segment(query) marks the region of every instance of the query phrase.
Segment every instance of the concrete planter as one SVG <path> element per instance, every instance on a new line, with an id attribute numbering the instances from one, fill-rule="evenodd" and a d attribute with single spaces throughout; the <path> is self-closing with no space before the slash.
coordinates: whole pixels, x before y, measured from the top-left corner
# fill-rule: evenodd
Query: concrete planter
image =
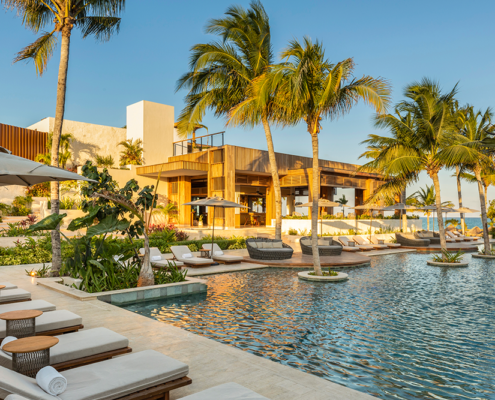
<path id="1" fill-rule="evenodd" d="M 310 281 L 327 282 L 337 282 L 344 281 L 348 280 L 348 275 L 344 273 L 340 272 L 339 271 L 337 276 L 323 276 L 311 275 L 309 274 L 315 271 L 305 271 L 303 272 L 299 272 L 298 275 L 299 279 Z"/>
<path id="2" fill-rule="evenodd" d="M 473 254 L 472 256 L 473 258 L 486 259 L 495 259 L 495 255 L 491 255 L 477 254 Z"/>
<path id="3" fill-rule="evenodd" d="M 427 263 L 427 264 L 431 266 L 448 267 L 468 267 L 468 262 L 453 263 L 443 262 L 437 262 L 428 260 Z"/>

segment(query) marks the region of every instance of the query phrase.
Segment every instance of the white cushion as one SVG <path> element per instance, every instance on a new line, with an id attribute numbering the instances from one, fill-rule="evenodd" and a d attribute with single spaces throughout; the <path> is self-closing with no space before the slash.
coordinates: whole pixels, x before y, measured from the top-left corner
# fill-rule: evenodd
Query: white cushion
<path id="1" fill-rule="evenodd" d="M 151 261 L 159 261 L 163 258 L 160 256 L 152 256 L 151 259 Z"/>
<path id="2" fill-rule="evenodd" d="M 12 353 L 8 352 L 4 350 L 3 349 L 4 346 L 9 343 L 17 340 L 17 338 L 13 336 L 9 336 L 5 338 L 1 341 L 0 348 L 1 349 L 3 353 L 10 357 L 12 356 Z"/>
<path id="3" fill-rule="evenodd" d="M 0 304 L 15 301 L 23 300 L 27 300 L 31 299 L 31 293 L 25 290 L 17 288 L 17 289 L 4 290 L 0 290 Z"/>
<path id="4" fill-rule="evenodd" d="M 6 312 L 24 310 L 37 310 L 45 312 L 52 311 L 56 310 L 56 306 L 44 300 L 32 300 L 34 301 L 29 301 L 0 305 L 0 314 Z"/>
<path id="5" fill-rule="evenodd" d="M 0 285 L 2 285 L 6 287 L 0 290 L 6 290 L 15 289 L 19 288 L 17 286 L 9 282 L 0 282 Z"/>
<path id="6" fill-rule="evenodd" d="M 224 255 L 223 251 L 215 251 L 214 254 L 215 256 L 219 256 Z"/>
<path id="7" fill-rule="evenodd" d="M 240 385 L 236 383 L 232 382 L 213 387 L 185 397 L 181 398 L 181 400 L 268 400 L 267 398 Z"/>
<path id="8" fill-rule="evenodd" d="M 192 258 L 193 257 L 192 254 L 188 253 L 190 254 L 184 254 L 183 253 L 182 258 Z"/>

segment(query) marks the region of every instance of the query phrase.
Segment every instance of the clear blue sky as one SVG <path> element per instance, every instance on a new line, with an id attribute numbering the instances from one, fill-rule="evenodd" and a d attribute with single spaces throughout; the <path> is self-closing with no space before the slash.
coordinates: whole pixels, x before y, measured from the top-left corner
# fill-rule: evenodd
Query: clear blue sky
<path id="1" fill-rule="evenodd" d="M 353 56 L 357 65 L 355 73 L 358 78 L 364 74 L 385 77 L 393 86 L 393 101 L 401 100 L 403 86 L 425 76 L 435 79 L 447 90 L 459 82 L 459 99 L 461 103 L 470 103 L 479 108 L 494 106 L 495 83 L 493 79 L 495 56 L 492 50 L 494 33 L 492 28 L 495 2 L 477 1 L 469 5 L 464 1 L 417 1 L 413 2 L 357 0 L 353 1 L 326 1 L 264 0 L 264 5 L 270 17 L 274 48 L 277 55 L 290 39 L 306 36 L 323 41 L 328 59 L 335 62 Z M 207 19 L 221 17 L 230 4 L 241 4 L 247 8 L 249 1 L 233 2 L 229 0 L 175 2 L 159 0 L 127 0 L 120 33 L 107 43 L 101 44 L 91 39 L 82 40 L 76 30 L 72 37 L 66 110 L 66 119 L 120 127 L 125 125 L 125 107 L 141 99 L 173 105 L 177 116 L 182 108 L 185 92 L 174 93 L 176 80 L 188 67 L 189 50 L 192 45 L 214 39 L 202 33 Z M 24 127 L 54 114 L 59 48 L 50 62 L 47 73 L 37 78 L 33 64 L 12 64 L 15 53 L 35 39 L 33 33 L 25 29 L 14 13 L 0 10 L 0 35 L 3 39 L 0 48 L 0 122 Z M 376 132 L 371 123 L 372 110 L 360 104 L 350 114 L 336 121 L 324 121 L 320 140 L 321 158 L 356 163 L 364 148 L 360 143 L 370 133 Z M 304 125 L 289 129 L 274 129 L 275 151 L 311 156 L 311 142 Z M 241 129 L 227 129 L 226 143 L 266 149 L 263 129 L 257 128 L 247 133 Z M 442 200 L 457 200 L 455 181 L 449 172 L 442 175 Z M 464 184 L 465 205 L 479 210 L 476 186 Z M 214 132 L 226 129 L 223 121 L 208 114 L 203 122 Z M 419 186 L 432 183 L 427 177 L 423 177 Z M 490 189 L 488 198 L 494 198 L 495 190 Z M 416 185 L 408 189 L 408 194 L 418 189 Z"/>

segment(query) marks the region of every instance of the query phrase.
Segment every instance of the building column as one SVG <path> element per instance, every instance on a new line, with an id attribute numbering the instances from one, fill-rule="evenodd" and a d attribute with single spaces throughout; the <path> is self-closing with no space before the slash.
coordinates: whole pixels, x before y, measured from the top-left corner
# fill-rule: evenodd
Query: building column
<path id="1" fill-rule="evenodd" d="M 266 190 L 266 225 L 271 225 L 271 220 L 276 218 L 276 205 L 275 200 L 274 189 L 273 180 L 270 180 L 270 185 Z"/>
<path id="2" fill-rule="evenodd" d="M 225 146 L 224 149 L 224 186 L 225 184 L 224 196 L 225 200 L 236 202 L 235 168 L 235 147 L 231 146 Z M 231 229 L 235 228 L 235 212 L 236 212 L 234 208 L 224 208 L 225 224 L 225 229 Z"/>
<path id="3" fill-rule="evenodd" d="M 287 215 L 292 216 L 292 215 L 295 211 L 295 196 L 291 195 L 288 195 L 286 196 L 287 200 Z"/>
<path id="4" fill-rule="evenodd" d="M 178 201 L 179 217 L 178 215 L 179 224 L 187 225 L 191 225 L 192 223 L 191 206 L 184 206 L 183 204 L 191 201 L 191 177 L 186 176 L 178 177 Z"/>

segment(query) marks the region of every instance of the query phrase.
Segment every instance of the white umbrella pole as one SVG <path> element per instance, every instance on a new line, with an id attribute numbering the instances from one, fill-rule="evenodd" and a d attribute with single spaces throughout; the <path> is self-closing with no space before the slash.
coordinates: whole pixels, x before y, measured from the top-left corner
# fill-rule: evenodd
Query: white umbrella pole
<path id="1" fill-rule="evenodd" d="M 370 233 L 369 240 L 371 244 L 372 228 L 372 219 L 373 215 L 372 212 L 374 211 L 370 210 Z"/>

